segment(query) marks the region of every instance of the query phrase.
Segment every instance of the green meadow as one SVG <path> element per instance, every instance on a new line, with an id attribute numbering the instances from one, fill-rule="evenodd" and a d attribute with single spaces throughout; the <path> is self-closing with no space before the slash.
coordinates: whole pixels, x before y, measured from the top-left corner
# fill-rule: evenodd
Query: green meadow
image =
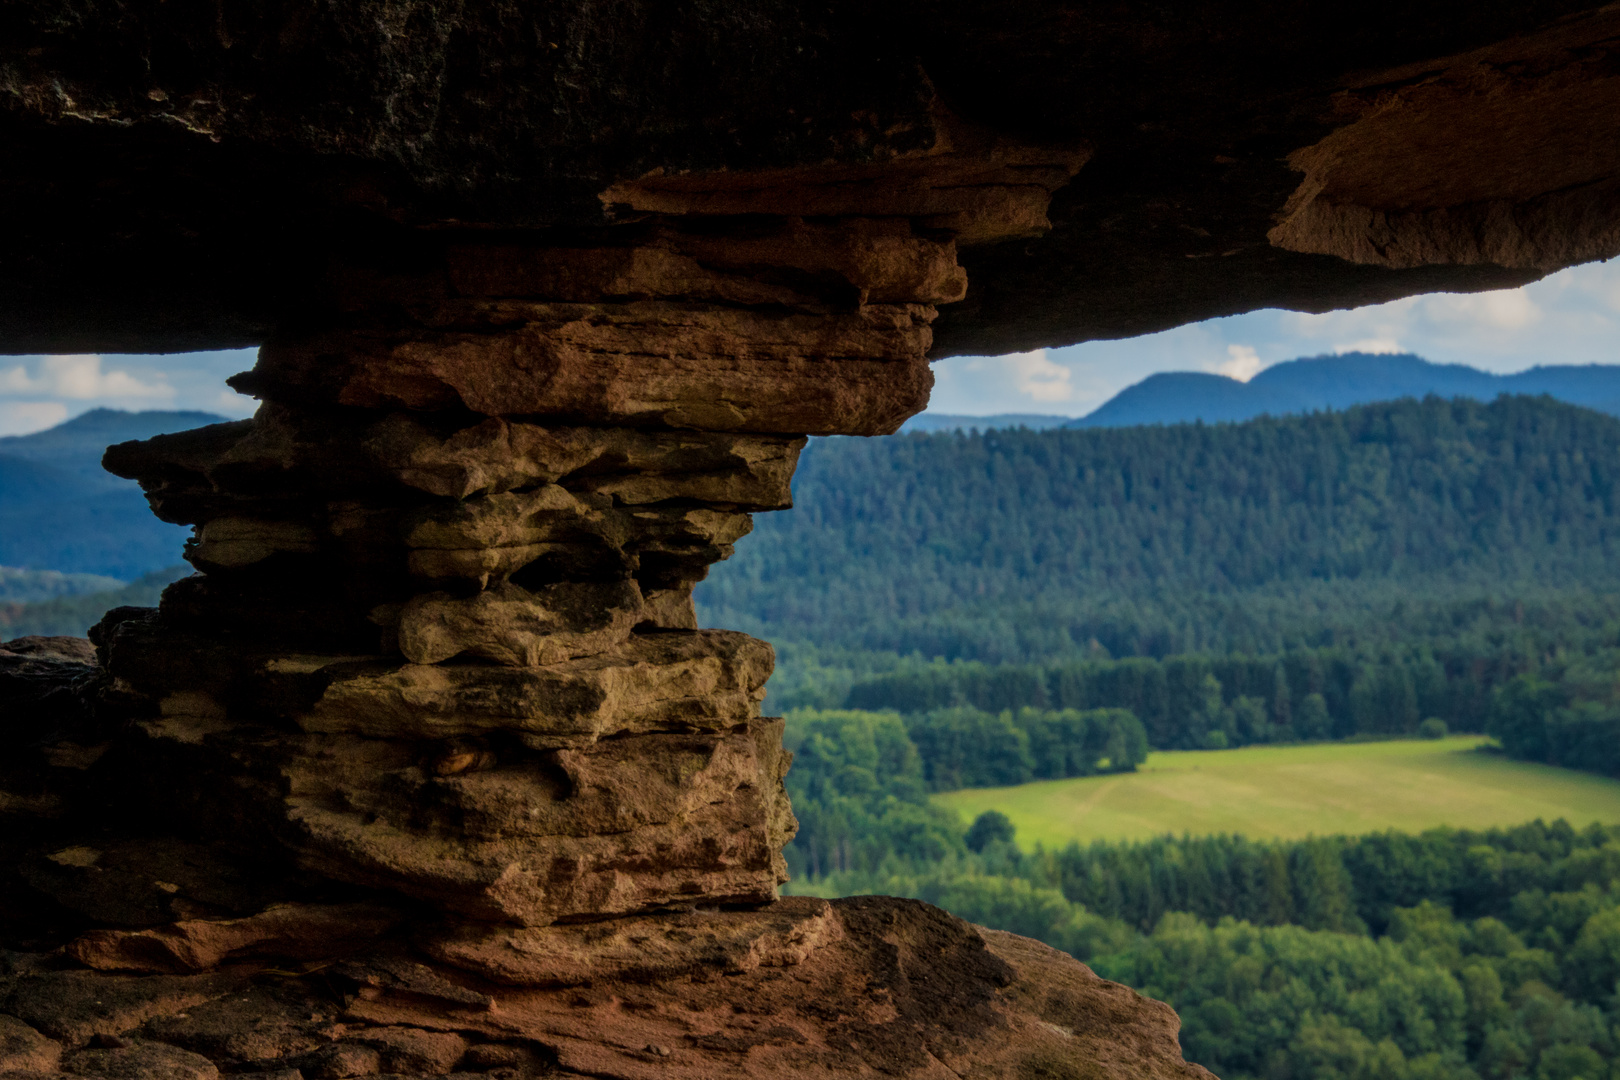
<path id="1" fill-rule="evenodd" d="M 961 790 L 934 797 L 969 821 L 988 809 L 1003 812 L 1014 822 L 1020 847 L 1062 847 L 1071 841 L 1140 840 L 1164 835 L 1237 833 L 1253 838 L 1300 838 L 1312 835 L 1355 834 L 1391 829 L 1413 832 L 1440 825 L 1481 828 L 1563 818 L 1578 827 L 1593 822 L 1620 823 L 1620 780 L 1512 759 L 1490 751 L 1491 740 L 1477 736 L 1456 736 L 1434 741 L 1410 740 L 1151 753 L 1136 773 L 1030 783 L 1014 787 Z"/>

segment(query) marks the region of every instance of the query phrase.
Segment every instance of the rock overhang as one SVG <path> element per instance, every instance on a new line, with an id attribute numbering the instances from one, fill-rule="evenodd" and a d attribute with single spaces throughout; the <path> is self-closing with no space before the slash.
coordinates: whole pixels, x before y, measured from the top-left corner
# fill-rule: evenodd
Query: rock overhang
<path id="1" fill-rule="evenodd" d="M 1074 164 L 1046 208 L 1051 229 L 955 234 L 970 285 L 965 300 L 942 308 L 931 355 L 1005 351 L 1137 334 L 1268 305 L 1320 311 L 1425 291 L 1502 288 L 1620 250 L 1615 191 L 1620 139 L 1612 124 L 1618 13 L 1590 3 L 1418 4 L 1382 13 L 1348 5 L 1196 4 L 1169 9 L 1100 9 L 1071 3 L 852 5 L 708 2 L 682 5 L 562 4 L 518 11 L 497 5 L 373 2 L 319 10 L 291 4 L 10 6 L 0 56 L 8 257 L 0 271 L 0 347 L 10 351 L 167 350 L 253 344 L 369 279 L 440 273 L 443 249 L 471 236 L 579 246 L 668 211 L 673 193 L 709 217 L 816 208 L 805 179 L 881 184 L 931 166 L 961 145 L 1019 147 Z M 736 199 L 752 179 L 777 190 L 777 200 Z"/>
<path id="2" fill-rule="evenodd" d="M 240 386 L 266 402 L 253 419 L 112 448 L 105 464 L 141 482 L 159 516 L 197 528 L 186 555 L 200 572 L 169 587 L 158 610 L 115 609 L 85 642 L 13 641 L 0 655 L 0 694 L 14 707 L 1 790 L 0 943 L 30 954 L 0 973 L 13 1065 L 77 1070 L 243 1067 L 183 1012 L 264 977 L 299 1016 L 341 1012 L 348 1027 L 286 1030 L 250 1056 L 315 1072 L 619 1076 L 796 1074 L 877 1061 L 896 1075 L 1048 1073 L 1188 1077 L 1169 1013 L 1056 953 L 901 900 L 776 900 L 793 831 L 782 721 L 758 715 L 773 651 L 745 634 L 698 629 L 690 591 L 763 512 L 791 505 L 790 477 L 806 434 L 885 434 L 926 404 L 934 357 L 1123 336 L 1269 304 L 1321 309 L 1427 290 L 1497 288 L 1617 251 L 1612 10 L 1578 4 L 1422 5 L 1395 13 L 1263 3 L 1142 10 L 1047 4 L 557 3 L 531 10 L 439 0 L 371 0 L 340 6 L 89 1 L 0 7 L 0 222 L 0 350 L 47 351 L 265 346 Z M 78 1025 L 66 1003 L 118 991 L 131 1007 Z M 232 1037 L 248 1025 L 247 1007 L 216 1022 Z"/>

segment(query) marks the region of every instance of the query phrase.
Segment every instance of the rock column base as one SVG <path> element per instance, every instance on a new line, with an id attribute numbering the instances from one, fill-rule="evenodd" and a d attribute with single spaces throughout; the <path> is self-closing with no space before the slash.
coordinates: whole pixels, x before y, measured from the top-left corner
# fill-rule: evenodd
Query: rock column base
<path id="1" fill-rule="evenodd" d="M 99 1076 L 210 1079 L 230 1074 L 272 1078 L 391 1076 L 579 1077 L 650 1080 L 881 1074 L 894 1077 L 1025 1076 L 1196 1080 L 1210 1074 L 1182 1060 L 1172 1010 L 1097 976 L 1068 956 L 1026 938 L 977 928 L 920 902 L 868 896 L 832 902 L 792 897 L 755 912 L 700 912 L 677 919 L 621 920 L 603 931 L 556 926 L 472 939 L 404 929 L 348 956 L 272 964 L 261 958 L 226 960 L 199 974 L 165 975 L 62 969 L 55 957 L 13 954 L 0 981 L 0 1075 L 12 1080 Z M 160 956 L 105 937 L 80 943 L 79 954 L 98 963 L 129 963 Z M 303 917 L 330 930 L 318 912 L 285 912 L 283 932 Z M 539 971 L 544 985 L 514 985 Z"/>

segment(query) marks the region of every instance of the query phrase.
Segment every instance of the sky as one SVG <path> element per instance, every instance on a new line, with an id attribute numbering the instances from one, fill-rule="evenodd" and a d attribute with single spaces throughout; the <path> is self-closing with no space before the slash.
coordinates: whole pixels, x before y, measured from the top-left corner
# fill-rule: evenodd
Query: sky
<path id="1" fill-rule="evenodd" d="M 1620 259 L 1568 269 L 1520 289 L 1477 294 L 1431 294 L 1358 309 L 1313 315 L 1270 309 L 1191 325 L 1140 338 L 993 357 L 963 357 L 938 361 L 930 412 L 967 415 L 1030 412 L 1082 417 L 1130 384 L 1159 371 L 1207 371 L 1247 380 L 1268 365 L 1298 357 L 1345 351 L 1412 352 L 1434 361 L 1463 363 L 1503 374 L 1542 364 L 1620 363 Z M 234 419 L 250 415 L 257 403 L 226 388 L 224 378 L 253 366 L 254 349 L 166 355 L 0 356 L 0 436 L 45 429 L 93 408 L 202 410 Z"/>
<path id="2" fill-rule="evenodd" d="M 961 357 L 938 361 L 930 412 L 965 415 L 1035 413 L 1083 416 L 1129 385 L 1160 371 L 1205 371 L 1247 380 L 1267 366 L 1294 358 L 1340 352 L 1412 352 L 1435 362 L 1462 363 L 1503 375 L 1546 364 L 1620 364 L 1620 259 L 1567 269 L 1519 289 L 1473 294 L 1427 294 L 1385 304 L 1315 315 L 1271 309 L 1198 323 L 1147 336 L 995 357 Z"/>
<path id="3" fill-rule="evenodd" d="M 0 356 L 0 436 L 30 433 L 53 426 L 93 408 L 105 407 L 128 410 L 201 410 L 236 420 L 251 415 L 258 403 L 227 388 L 224 379 L 253 366 L 256 349 L 215 352 L 133 355 Z"/>

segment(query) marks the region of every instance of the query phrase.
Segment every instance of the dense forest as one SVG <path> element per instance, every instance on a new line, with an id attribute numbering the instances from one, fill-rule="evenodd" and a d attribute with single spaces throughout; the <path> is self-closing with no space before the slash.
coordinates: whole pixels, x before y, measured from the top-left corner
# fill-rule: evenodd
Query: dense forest
<path id="1" fill-rule="evenodd" d="M 1162 657 L 1189 652 L 1263 654 L 1387 637 L 1391 624 L 1436 622 L 1458 604 L 1496 604 L 1500 611 L 1557 602 L 1570 591 L 1620 592 L 1619 419 L 1544 398 L 1503 397 L 1494 402 L 1409 400 L 1239 424 L 909 435 L 885 439 L 823 439 L 808 448 L 795 482 L 795 511 L 759 517 L 755 534 L 699 588 L 700 609 L 707 623 L 746 629 L 791 647 L 1018 664 L 1094 655 Z"/>
<path id="2" fill-rule="evenodd" d="M 1620 625 L 1571 602 L 1498 633 L 1456 635 L 1425 644 L 1298 649 L 1270 657 L 1239 654 L 1073 660 L 1049 664 L 994 664 L 866 657 L 867 672 L 789 663 L 781 686 L 773 687 L 773 704 L 786 709 L 842 708 L 918 714 L 963 707 L 991 713 L 1023 709 L 1125 709 L 1140 719 L 1153 748 L 1196 749 L 1268 743 L 1414 734 L 1425 719 L 1440 719 L 1451 731 L 1493 731 L 1493 715 L 1499 714 L 1510 753 L 1558 764 L 1574 764 L 1620 775 L 1620 746 L 1601 760 L 1531 729 L 1565 732 L 1620 716 L 1616 687 Z"/>
<path id="3" fill-rule="evenodd" d="M 109 609 L 119 606 L 156 606 L 163 590 L 168 584 L 190 573 L 192 568 L 182 564 L 162 570 L 144 574 L 126 585 L 120 585 L 113 579 L 103 579 L 117 587 L 83 592 L 65 592 L 45 599 L 13 600 L 0 596 L 0 640 L 32 635 L 54 635 L 83 636 Z"/>
<path id="4" fill-rule="evenodd" d="M 1007 818 L 988 812 L 968 826 L 929 798 L 934 791 L 1135 769 L 1143 748 L 1213 748 L 1268 742 L 1489 732 L 1511 756 L 1620 775 L 1620 578 L 1613 482 L 1620 473 L 1620 421 L 1541 399 L 1502 399 L 1490 405 L 1427 399 L 1239 425 L 919 436 L 877 441 L 821 440 L 806 455 L 795 514 L 768 518 L 702 591 L 705 618 L 772 636 L 783 656 L 768 705 L 786 711 L 795 764 L 787 781 L 802 828 L 787 852 L 796 891 L 833 895 L 874 891 L 920 897 L 976 922 L 1038 937 L 1179 1010 L 1187 1054 L 1228 1080 L 1600 1080 L 1620 1054 L 1620 830 L 1537 823 L 1495 832 L 1445 830 L 1275 842 L 1216 835 L 1023 851 Z"/>
<path id="5" fill-rule="evenodd" d="M 973 717 L 949 711 L 905 718 L 895 713 L 807 712 L 789 717 L 789 742 L 798 756 L 788 781 L 802 830 L 788 851 L 796 892 L 828 895 L 874 892 L 919 897 L 979 923 L 1036 937 L 1179 1009 L 1186 1053 L 1227 1080 L 1510 1080 L 1594 1080 L 1611 1076 L 1620 1017 L 1620 829 L 1537 824 L 1487 832 L 1448 830 L 1276 842 L 1221 836 L 1020 851 L 1010 822 L 991 811 L 964 830 L 954 815 L 928 802 L 928 792 L 944 784 L 1004 782 L 1010 772 L 1060 776 L 1117 767 L 1086 734 L 1130 731 L 1126 717 L 1039 712 Z M 1042 742 L 1031 735 L 1056 723 L 1081 724 L 1082 738 Z"/>
<path id="6" fill-rule="evenodd" d="M 1537 823 L 1495 832 L 1443 831 L 1274 842 L 1219 835 L 1024 851 L 1008 818 L 989 812 L 968 825 L 930 799 L 940 791 L 1132 771 L 1152 749 L 1214 749 L 1262 743 L 1488 732 L 1513 756 L 1620 775 L 1620 420 L 1545 399 L 1504 398 L 1494 402 L 1406 401 L 1234 425 L 934 434 L 814 441 L 798 474 L 794 513 L 769 515 L 698 593 L 704 623 L 748 629 L 777 643 L 780 661 L 766 709 L 787 714 L 788 786 L 801 829 L 786 851 L 795 890 L 829 896 L 872 891 L 920 897 L 973 921 L 1040 938 L 1179 1010 L 1187 1054 L 1227 1080 L 1609 1080 L 1620 1054 L 1620 830 Z M 0 635 L 77 631 L 110 602 L 149 603 L 177 570 L 149 575 L 116 593 L 0 595 Z"/>
<path id="7" fill-rule="evenodd" d="M 1511 756 L 1620 777 L 1620 649 L 1608 649 L 1596 654 L 1560 657 L 1536 671 L 1515 678 L 1494 695 L 1488 730 Z"/>
<path id="8" fill-rule="evenodd" d="M 839 875 L 822 883 L 821 892 L 879 891 L 919 896 L 975 921 L 1040 938 L 1083 958 L 1100 973 L 1172 1004 L 1180 1012 L 1185 1053 L 1227 1080 L 1597 1080 L 1611 1076 L 1620 1016 L 1620 830 L 1593 827 L 1577 831 L 1560 822 L 1487 832 L 1453 830 L 1269 843 L 1226 837 L 1132 845 L 1103 844 L 1025 855 L 998 839 L 964 859 L 878 876 Z"/>

